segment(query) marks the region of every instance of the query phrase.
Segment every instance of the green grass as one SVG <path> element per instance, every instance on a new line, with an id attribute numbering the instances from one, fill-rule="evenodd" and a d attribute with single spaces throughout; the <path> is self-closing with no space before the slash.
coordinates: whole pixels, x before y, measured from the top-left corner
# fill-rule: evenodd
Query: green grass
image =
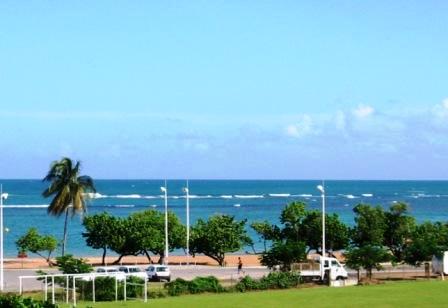
<path id="1" fill-rule="evenodd" d="M 448 282 L 438 281 L 422 281 L 420 282 L 393 282 L 380 285 L 337 288 L 319 287 L 287 290 L 241 293 L 192 295 L 159 299 L 149 299 L 147 304 L 139 301 L 99 303 L 80 303 L 78 307 L 94 306 L 99 308 L 120 307 L 183 307 L 230 307 L 234 308 L 241 307 L 324 307 L 411 307 L 448 307 Z"/>

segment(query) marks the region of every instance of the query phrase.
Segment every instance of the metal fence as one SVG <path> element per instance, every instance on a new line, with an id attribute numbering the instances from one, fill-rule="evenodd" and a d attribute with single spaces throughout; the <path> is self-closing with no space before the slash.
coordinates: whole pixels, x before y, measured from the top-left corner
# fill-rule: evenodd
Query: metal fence
<path id="1" fill-rule="evenodd" d="M 88 281 L 92 281 L 92 302 L 96 301 L 96 294 L 95 280 L 100 277 L 110 277 L 115 278 L 115 301 L 118 301 L 118 286 L 119 282 L 123 282 L 123 300 L 126 301 L 130 299 L 127 294 L 127 287 L 130 285 L 141 286 L 143 290 L 143 301 L 147 303 L 147 293 L 148 289 L 146 278 L 144 283 L 127 282 L 127 278 L 135 275 L 128 273 L 116 272 L 118 273 L 97 273 L 75 274 L 62 274 L 40 275 L 19 276 L 19 293 L 22 295 L 24 291 L 24 282 L 27 280 L 35 280 L 43 282 L 44 294 L 44 299 L 48 301 L 49 286 L 50 284 L 51 301 L 54 305 L 56 302 L 56 285 L 55 278 L 61 278 L 65 279 L 65 285 L 58 287 L 63 289 L 65 296 L 65 303 L 68 304 L 70 300 L 70 292 L 72 295 L 72 302 L 75 307 L 77 303 L 77 293 L 76 282 L 77 280 Z"/>

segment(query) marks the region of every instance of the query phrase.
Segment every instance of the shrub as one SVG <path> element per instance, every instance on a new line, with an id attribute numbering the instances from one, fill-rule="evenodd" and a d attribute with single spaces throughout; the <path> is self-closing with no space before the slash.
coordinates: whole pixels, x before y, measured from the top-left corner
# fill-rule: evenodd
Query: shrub
<path id="1" fill-rule="evenodd" d="M 215 293 L 224 292 L 225 290 L 219 282 L 217 278 L 213 276 L 206 277 L 197 277 L 191 281 L 187 281 L 183 279 L 179 278 L 171 282 L 164 284 L 167 291 L 170 296 L 177 296 L 183 294 L 195 294 L 207 292 Z"/>
<path id="2" fill-rule="evenodd" d="M 212 276 L 207 276 L 209 277 L 197 277 L 190 282 L 189 285 L 189 292 L 192 294 L 208 292 L 215 293 L 223 292 L 225 290 L 224 289 L 219 282 L 219 281 L 216 277 Z"/>
<path id="3" fill-rule="evenodd" d="M 57 308 L 57 305 L 51 304 L 50 302 L 46 301 L 47 302 L 35 300 L 31 298 L 27 298 L 17 295 L 0 295 L 0 307 L 5 308 L 27 307 L 34 308 Z"/>
<path id="4" fill-rule="evenodd" d="M 115 277 L 99 277 L 95 279 L 95 301 L 115 301 Z M 126 280 L 127 284 L 126 287 L 126 291 L 127 297 L 134 298 L 143 296 L 144 288 L 140 285 L 133 285 L 136 284 L 142 284 L 146 282 L 142 279 L 137 277 L 129 276 Z M 82 294 L 85 300 L 91 300 L 93 297 L 92 291 L 93 285 L 92 287 L 93 281 L 84 281 L 81 285 Z M 124 283 L 119 281 L 117 287 L 117 295 L 118 299 L 123 299 L 124 287 Z"/>
<path id="5" fill-rule="evenodd" d="M 154 290 L 148 290 L 148 298 L 156 299 L 157 298 L 163 298 L 167 296 L 167 293 L 165 291 L 161 290 L 156 291 Z"/>
<path id="6" fill-rule="evenodd" d="M 235 286 L 235 290 L 240 292 L 244 292 L 254 290 L 280 289 L 293 288 L 300 284 L 300 277 L 298 274 L 291 272 L 272 272 L 258 280 L 255 280 L 249 276 L 246 276 L 239 281 Z"/>
<path id="7" fill-rule="evenodd" d="M 173 281 L 165 284 L 164 286 L 170 296 L 176 296 L 189 293 L 189 281 L 187 281 L 181 278 L 178 278 Z"/>
<path id="8" fill-rule="evenodd" d="M 262 277 L 259 282 L 260 284 L 260 289 L 283 289 L 297 287 L 300 283 L 300 275 L 292 272 L 272 272 L 267 275 Z"/>
<path id="9" fill-rule="evenodd" d="M 259 288 L 259 282 L 255 280 L 251 277 L 249 276 L 245 276 L 235 285 L 235 289 L 240 292 L 244 292 L 254 290 L 258 290 Z"/>

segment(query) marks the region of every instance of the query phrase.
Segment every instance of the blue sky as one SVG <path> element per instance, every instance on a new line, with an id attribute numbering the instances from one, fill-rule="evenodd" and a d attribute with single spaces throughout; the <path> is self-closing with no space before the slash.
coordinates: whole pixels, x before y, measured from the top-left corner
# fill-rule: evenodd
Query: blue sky
<path id="1" fill-rule="evenodd" d="M 210 178 L 361 179 L 446 179 L 448 172 L 448 26 L 448 1 L 115 1 L 0 1 L 0 178 L 42 178 L 51 161 L 66 155 L 83 162 L 84 172 L 98 178 Z"/>

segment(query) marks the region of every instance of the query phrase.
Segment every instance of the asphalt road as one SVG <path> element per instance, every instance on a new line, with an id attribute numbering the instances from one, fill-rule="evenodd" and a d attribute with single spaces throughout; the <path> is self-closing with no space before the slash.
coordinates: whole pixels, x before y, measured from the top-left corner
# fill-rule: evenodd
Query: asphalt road
<path id="1" fill-rule="evenodd" d="M 221 280 L 225 280 L 231 283 L 246 275 L 249 275 L 255 278 L 258 278 L 270 272 L 266 267 L 244 267 L 242 273 L 238 275 L 236 267 L 224 267 L 195 265 L 185 266 L 170 266 L 172 279 L 181 278 L 188 280 L 198 276 L 214 276 Z M 383 278 L 392 277 L 399 277 L 403 278 L 415 275 L 424 276 L 424 269 L 407 266 L 396 267 L 386 266 L 383 271 L 373 271 L 373 274 L 380 276 Z M 7 269 L 4 274 L 5 286 L 5 291 L 19 291 L 19 276 L 36 275 L 36 270 L 26 269 Z M 24 291 L 43 290 L 43 283 L 34 279 L 23 279 L 23 285 Z M 348 270 L 349 275 L 352 277 L 356 277 L 356 271 Z M 58 273 L 58 271 L 50 269 L 45 271 L 49 273 Z"/>
<path id="2" fill-rule="evenodd" d="M 221 267 L 192 265 L 190 266 L 170 266 L 172 279 L 181 278 L 188 280 L 198 276 L 214 276 L 221 280 L 235 281 L 242 276 L 249 275 L 255 278 L 261 277 L 270 271 L 265 267 L 249 267 L 243 268 L 243 271 L 239 276 L 236 267 Z M 19 276 L 31 276 L 36 275 L 36 270 L 26 269 L 7 269 L 4 274 L 5 286 L 5 291 L 19 291 Z M 23 291 L 44 290 L 43 283 L 34 279 L 23 279 Z M 47 273 L 52 274 L 52 273 L 57 274 L 58 270 L 46 270 Z"/>

